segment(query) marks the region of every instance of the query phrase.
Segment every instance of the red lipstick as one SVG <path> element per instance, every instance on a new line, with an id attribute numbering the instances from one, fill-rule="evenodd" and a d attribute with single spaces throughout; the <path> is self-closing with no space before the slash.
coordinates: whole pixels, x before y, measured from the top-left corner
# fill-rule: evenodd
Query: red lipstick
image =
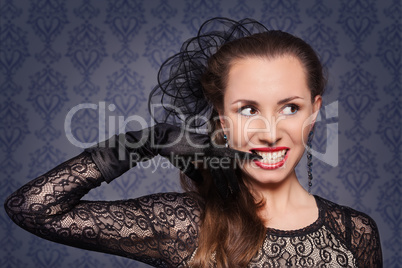
<path id="1" fill-rule="evenodd" d="M 283 166 L 286 161 L 288 157 L 288 153 L 290 149 L 291 148 L 285 147 L 263 147 L 259 148 L 254 148 L 250 150 L 251 152 L 255 153 L 259 151 L 260 152 L 270 152 L 268 153 L 286 150 L 286 152 L 283 159 L 281 161 L 274 163 L 267 163 L 263 160 L 254 160 L 255 164 L 261 168 L 267 170 L 272 170 L 277 169 Z"/>
<path id="2" fill-rule="evenodd" d="M 253 148 L 249 150 L 252 151 L 257 151 L 268 152 L 272 152 L 284 150 L 288 150 L 291 148 L 285 147 L 262 147 L 260 148 Z"/>

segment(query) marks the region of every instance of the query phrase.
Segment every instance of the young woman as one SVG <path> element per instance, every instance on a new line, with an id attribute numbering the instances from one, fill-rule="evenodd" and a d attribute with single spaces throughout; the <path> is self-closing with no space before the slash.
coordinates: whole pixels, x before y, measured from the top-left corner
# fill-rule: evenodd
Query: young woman
<path id="1" fill-rule="evenodd" d="M 159 96 L 167 111 L 164 121 L 185 120 L 183 125 L 160 123 L 151 128 L 119 135 L 80 154 L 20 188 L 6 200 L 5 207 L 12 220 L 25 229 L 43 238 L 72 246 L 124 256 L 160 267 L 382 267 L 382 257 L 378 231 L 374 221 L 365 214 L 312 195 L 302 187 L 296 176 L 295 168 L 311 142 L 315 119 L 320 108 L 325 85 L 325 79 L 320 61 L 311 47 L 302 40 L 284 32 L 267 30 L 259 23 L 248 19 L 237 22 L 217 17 L 203 24 L 197 36 L 184 43 L 181 52 L 171 58 L 161 67 L 159 85 L 151 94 L 152 99 Z M 80 199 L 89 191 L 105 181 L 110 182 L 137 163 L 153 157 L 158 154 L 167 157 L 188 176 L 181 176 L 185 193 L 161 193 L 130 200 L 112 201 L 85 201 Z M 195 133 L 184 128 L 203 128 L 203 118 L 207 118 L 208 135 Z M 307 153 L 310 179 L 311 180 L 311 154 Z M 223 26 L 224 30 L 205 31 L 212 28 Z"/>

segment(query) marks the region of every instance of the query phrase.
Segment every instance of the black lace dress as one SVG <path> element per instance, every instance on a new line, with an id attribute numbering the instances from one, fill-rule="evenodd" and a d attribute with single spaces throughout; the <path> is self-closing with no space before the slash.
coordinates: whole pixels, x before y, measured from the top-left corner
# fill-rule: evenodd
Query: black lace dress
<path id="1" fill-rule="evenodd" d="M 52 241 L 85 249 L 115 254 L 133 259 L 158 267 L 186 267 L 197 248 L 197 240 L 202 207 L 190 193 L 161 193 L 134 199 L 118 201 L 85 201 L 81 199 L 88 191 L 100 185 L 105 180 L 89 154 L 85 152 L 64 163 L 20 188 L 7 199 L 5 205 L 6 211 L 13 221 L 23 228 L 36 235 Z M 301 230 L 287 231 L 268 229 L 264 243 L 257 255 L 250 262 L 249 267 L 382 267 L 381 249 L 378 232 L 375 222 L 368 216 L 349 208 L 337 205 L 320 197 L 316 197 L 319 213 L 319 219 L 311 225 Z"/>

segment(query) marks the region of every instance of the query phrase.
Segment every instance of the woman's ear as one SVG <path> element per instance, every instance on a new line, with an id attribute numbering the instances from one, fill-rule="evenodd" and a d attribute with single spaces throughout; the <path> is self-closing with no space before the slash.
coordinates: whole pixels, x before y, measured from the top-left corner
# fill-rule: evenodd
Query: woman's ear
<path id="1" fill-rule="evenodd" d="M 219 122 L 222 129 L 225 129 L 225 125 L 224 116 L 219 115 L 219 121 L 221 122 Z"/>
<path id="2" fill-rule="evenodd" d="M 225 124 L 226 126 L 225 121 L 225 117 L 222 110 L 218 110 L 219 120 L 220 125 L 222 129 L 225 129 Z"/>
<path id="3" fill-rule="evenodd" d="M 221 140 L 223 138 L 222 142 L 227 144 L 228 134 L 228 128 L 227 130 L 228 124 L 227 119 L 225 115 L 224 115 L 222 111 L 218 111 L 219 121 L 219 125 L 221 128 L 222 129 L 218 129 L 218 131 L 214 134 L 219 135 L 219 140 Z M 223 137 L 227 136 L 226 137 L 226 138 Z"/>
<path id="4" fill-rule="evenodd" d="M 312 129 L 314 125 L 320 109 L 322 105 L 322 97 L 321 95 L 317 95 L 314 100 L 313 107 L 313 115 L 311 127 Z"/>

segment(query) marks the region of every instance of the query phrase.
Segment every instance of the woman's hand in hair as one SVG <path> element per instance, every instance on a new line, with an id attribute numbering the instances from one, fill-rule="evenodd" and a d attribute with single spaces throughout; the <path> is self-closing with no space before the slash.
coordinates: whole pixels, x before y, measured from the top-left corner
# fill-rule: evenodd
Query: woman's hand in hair
<path id="1" fill-rule="evenodd" d="M 234 164 L 239 160 L 249 160 L 259 158 L 259 156 L 225 147 L 214 143 L 208 135 L 192 132 L 180 127 L 168 124 L 157 124 L 153 126 L 139 131 L 131 131 L 124 134 L 117 135 L 99 144 L 95 147 L 89 148 L 86 151 L 91 153 L 93 159 L 107 182 L 111 181 L 136 165 L 137 162 L 146 161 L 158 155 L 165 157 L 175 166 L 181 170 L 190 178 L 199 183 L 202 183 L 202 176 L 198 169 L 194 163 L 202 164 L 202 168 L 208 168 L 213 176 L 218 188 L 220 184 L 229 185 L 230 191 L 237 191 L 237 185 L 234 170 Z M 222 195 L 228 195 L 228 192 L 223 191 Z"/>

